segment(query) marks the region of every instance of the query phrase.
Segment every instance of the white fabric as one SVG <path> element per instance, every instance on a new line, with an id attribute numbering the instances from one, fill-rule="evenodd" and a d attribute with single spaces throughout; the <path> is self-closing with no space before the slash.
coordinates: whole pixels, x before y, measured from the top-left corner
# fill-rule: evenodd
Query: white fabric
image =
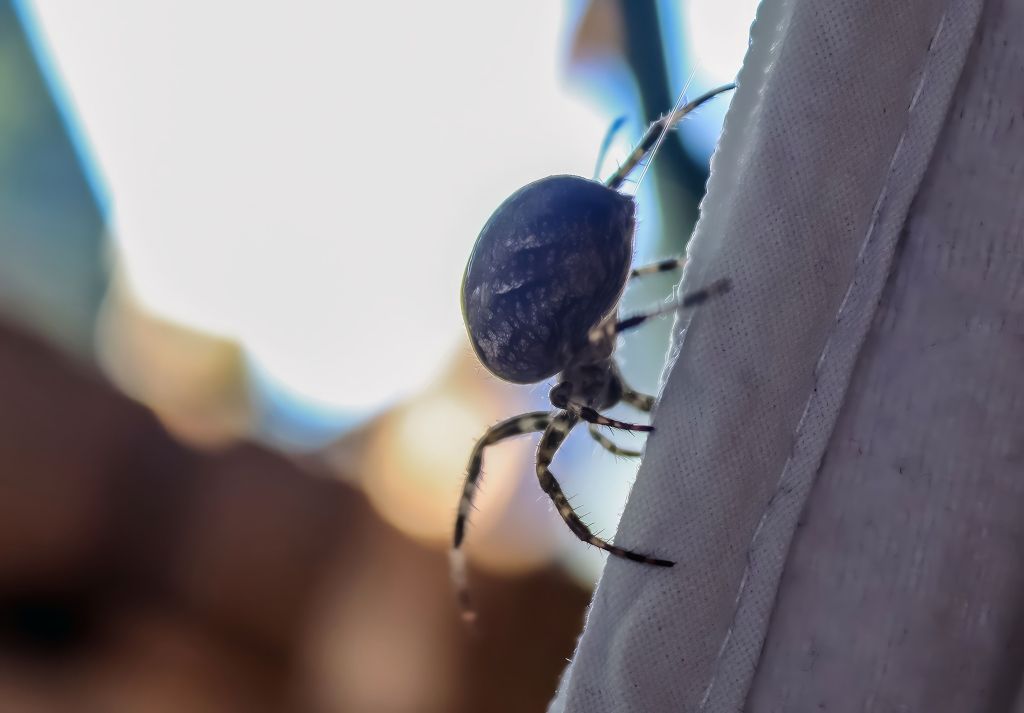
<path id="1" fill-rule="evenodd" d="M 1018 612 L 1024 596 L 1024 153 L 1024 4 L 1000 0 L 982 0 L 914 0 L 881 4 L 864 0 L 766 0 L 760 9 L 691 250 L 687 289 L 729 275 L 736 290 L 694 314 L 667 380 L 645 459 L 616 537 L 619 544 L 678 561 L 671 571 L 610 559 L 595 597 L 585 630 L 551 711 L 1009 711 L 1021 683 L 1024 625 Z"/>

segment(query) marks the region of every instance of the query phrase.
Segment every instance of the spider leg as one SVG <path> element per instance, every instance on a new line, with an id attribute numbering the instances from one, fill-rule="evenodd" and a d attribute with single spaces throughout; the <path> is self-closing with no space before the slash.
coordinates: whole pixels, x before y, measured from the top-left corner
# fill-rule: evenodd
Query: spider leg
<path id="1" fill-rule="evenodd" d="M 681 268 L 685 263 L 685 258 L 670 258 L 659 261 L 655 263 L 638 267 L 633 269 L 630 274 L 631 279 L 647 275 L 670 271 Z"/>
<path id="2" fill-rule="evenodd" d="M 731 288 L 731 282 L 725 277 L 703 288 L 687 293 L 680 299 L 643 313 L 615 321 L 609 321 L 592 329 L 589 335 L 589 339 L 592 344 L 599 344 L 622 332 L 635 328 L 651 319 L 664 314 L 691 308 L 701 305 L 709 299 L 728 292 Z"/>
<path id="3" fill-rule="evenodd" d="M 513 436 L 546 430 L 551 420 L 551 415 L 547 412 L 531 412 L 508 419 L 488 429 L 477 442 L 471 455 L 455 522 L 453 544 L 450 558 L 453 578 L 464 619 L 471 620 L 475 617 L 470 604 L 466 582 L 464 560 L 460 548 L 464 539 L 467 522 L 479 484 L 482 468 L 483 452 L 489 446 Z"/>
<path id="4" fill-rule="evenodd" d="M 653 426 L 641 424 L 636 424 L 620 421 L 604 416 L 592 408 L 576 404 L 570 402 L 567 409 L 579 418 L 592 424 L 630 431 L 650 432 L 654 430 Z"/>
<path id="5" fill-rule="evenodd" d="M 593 439 L 605 449 L 615 455 L 630 457 L 640 457 L 642 452 L 634 450 L 625 449 L 620 447 L 600 432 L 597 425 L 593 424 L 589 424 L 589 432 Z"/>
<path id="6" fill-rule="evenodd" d="M 508 419 L 488 429 L 484 435 L 477 442 L 472 452 L 456 519 L 453 543 L 454 548 L 460 547 L 465 535 L 465 526 L 478 486 L 478 482 L 482 472 L 482 463 L 483 451 L 489 446 L 513 436 L 542 431 L 549 425 L 552 416 L 547 412 L 531 412 Z"/>
<path id="7" fill-rule="evenodd" d="M 628 176 L 650 153 L 654 149 L 663 133 L 675 125 L 688 114 L 717 95 L 735 88 L 735 84 L 728 84 L 709 91 L 657 120 L 650 125 L 639 143 L 627 157 L 622 166 L 606 180 L 605 185 L 616 190 L 625 180 Z"/>
<path id="8" fill-rule="evenodd" d="M 643 412 L 648 413 L 654 408 L 655 397 L 651 395 L 639 392 L 627 387 L 623 390 L 622 401 L 635 408 Z"/>
<path id="9" fill-rule="evenodd" d="M 538 448 L 536 465 L 536 469 L 541 488 L 552 500 L 559 513 L 570 529 L 580 540 L 606 551 L 615 556 L 647 564 L 666 567 L 674 566 L 674 562 L 655 558 L 616 546 L 593 534 L 572 508 L 549 467 L 556 452 L 570 431 L 579 421 L 577 414 L 571 411 L 562 411 L 553 418 L 545 430 Z"/>

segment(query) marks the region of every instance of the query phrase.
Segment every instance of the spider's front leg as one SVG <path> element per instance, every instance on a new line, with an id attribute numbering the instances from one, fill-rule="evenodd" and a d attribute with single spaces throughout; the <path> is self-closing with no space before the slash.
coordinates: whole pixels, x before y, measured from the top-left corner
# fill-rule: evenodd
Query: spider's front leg
<path id="1" fill-rule="evenodd" d="M 482 473 L 483 452 L 489 446 L 514 436 L 545 430 L 551 421 L 551 415 L 547 412 L 532 412 L 508 419 L 490 428 L 478 441 L 472 451 L 455 522 L 453 544 L 450 558 L 453 578 L 464 619 L 470 620 L 474 618 L 468 594 L 463 557 L 460 548 L 464 539 L 466 526 L 476 493 L 479 487 L 479 480 Z"/>
<path id="2" fill-rule="evenodd" d="M 572 429 L 579 422 L 579 416 L 571 411 L 563 411 L 554 417 L 545 430 L 538 448 L 536 470 L 541 487 L 553 502 L 560 515 L 572 531 L 580 540 L 606 551 L 615 556 L 642 563 L 665 567 L 672 567 L 675 562 L 655 558 L 611 544 L 593 534 L 572 508 L 549 467 L 556 452 Z"/>

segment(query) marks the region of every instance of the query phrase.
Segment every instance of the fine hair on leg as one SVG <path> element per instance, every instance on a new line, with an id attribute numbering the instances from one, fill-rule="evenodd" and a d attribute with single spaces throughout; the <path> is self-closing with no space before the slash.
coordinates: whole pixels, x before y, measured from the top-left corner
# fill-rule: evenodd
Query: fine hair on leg
<path id="1" fill-rule="evenodd" d="M 641 313 L 614 321 L 608 321 L 590 331 L 589 339 L 592 344 L 599 344 L 623 332 L 633 329 L 658 316 L 699 306 L 710 299 L 728 292 L 731 288 L 731 281 L 724 277 L 707 286 L 683 295 L 681 299 Z"/>
<path id="2" fill-rule="evenodd" d="M 641 451 L 626 449 L 619 446 L 600 432 L 599 427 L 595 424 L 589 424 L 588 429 L 591 436 L 594 440 L 606 450 L 614 455 L 628 457 L 639 457 L 643 454 Z"/>
<path id="3" fill-rule="evenodd" d="M 579 418 L 591 424 L 613 428 L 627 431 L 652 432 L 655 428 L 649 425 L 632 423 L 621 421 L 604 416 L 591 407 L 583 406 L 574 403 L 570 403 L 568 409 Z"/>
<path id="4" fill-rule="evenodd" d="M 483 453 L 486 448 L 508 438 L 519 435 L 542 431 L 547 428 L 551 420 L 551 413 L 539 411 L 519 415 L 504 421 L 488 429 L 477 442 L 471 455 L 459 503 L 454 530 L 453 544 L 450 556 L 451 570 L 463 618 L 470 621 L 475 617 L 468 594 L 464 556 L 460 549 L 464 539 L 469 514 L 473 507 L 473 501 L 479 488 L 479 482 L 482 472 Z"/>
<path id="5" fill-rule="evenodd" d="M 642 563 L 665 567 L 673 566 L 674 562 L 656 558 L 616 546 L 593 534 L 571 506 L 549 467 L 557 451 L 570 431 L 579 422 L 579 417 L 571 411 L 563 411 L 555 416 L 545 430 L 538 448 L 536 464 L 537 475 L 542 489 L 550 497 L 558 512 L 574 534 L 581 540 L 618 557 Z"/>

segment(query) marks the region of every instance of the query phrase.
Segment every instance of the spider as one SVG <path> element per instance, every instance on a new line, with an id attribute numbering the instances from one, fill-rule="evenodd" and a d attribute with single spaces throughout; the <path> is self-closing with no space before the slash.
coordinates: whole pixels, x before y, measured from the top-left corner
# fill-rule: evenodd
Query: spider
<path id="1" fill-rule="evenodd" d="M 645 413 L 652 411 L 655 397 L 635 391 L 624 380 L 613 357 L 617 336 L 661 314 L 693 307 L 729 290 L 730 282 L 724 279 L 684 295 L 675 303 L 627 318 L 617 318 L 617 307 L 628 280 L 682 267 L 684 259 L 673 258 L 631 270 L 635 221 L 635 199 L 617 190 L 646 157 L 653 156 L 667 132 L 694 109 L 735 85 L 727 85 L 712 90 L 653 122 L 623 164 L 604 183 L 570 175 L 550 176 L 522 187 L 499 206 L 481 231 L 469 259 L 462 284 L 462 309 L 471 343 L 482 364 L 496 377 L 517 384 L 534 384 L 559 375 L 548 396 L 555 410 L 521 414 L 489 428 L 473 448 L 456 516 L 452 554 L 453 577 L 465 620 L 475 618 L 469 599 L 461 548 L 480 477 L 485 449 L 515 435 L 542 432 L 536 456 L 536 471 L 541 488 L 551 499 L 560 516 L 578 538 L 615 556 L 654 566 L 670 567 L 675 563 L 615 545 L 593 534 L 571 506 L 550 468 L 555 453 L 575 426 L 585 421 L 593 438 L 605 449 L 619 456 L 639 457 L 641 452 L 621 448 L 599 431 L 601 426 L 628 431 L 651 432 L 654 427 L 612 419 L 599 413 L 623 402 Z"/>

